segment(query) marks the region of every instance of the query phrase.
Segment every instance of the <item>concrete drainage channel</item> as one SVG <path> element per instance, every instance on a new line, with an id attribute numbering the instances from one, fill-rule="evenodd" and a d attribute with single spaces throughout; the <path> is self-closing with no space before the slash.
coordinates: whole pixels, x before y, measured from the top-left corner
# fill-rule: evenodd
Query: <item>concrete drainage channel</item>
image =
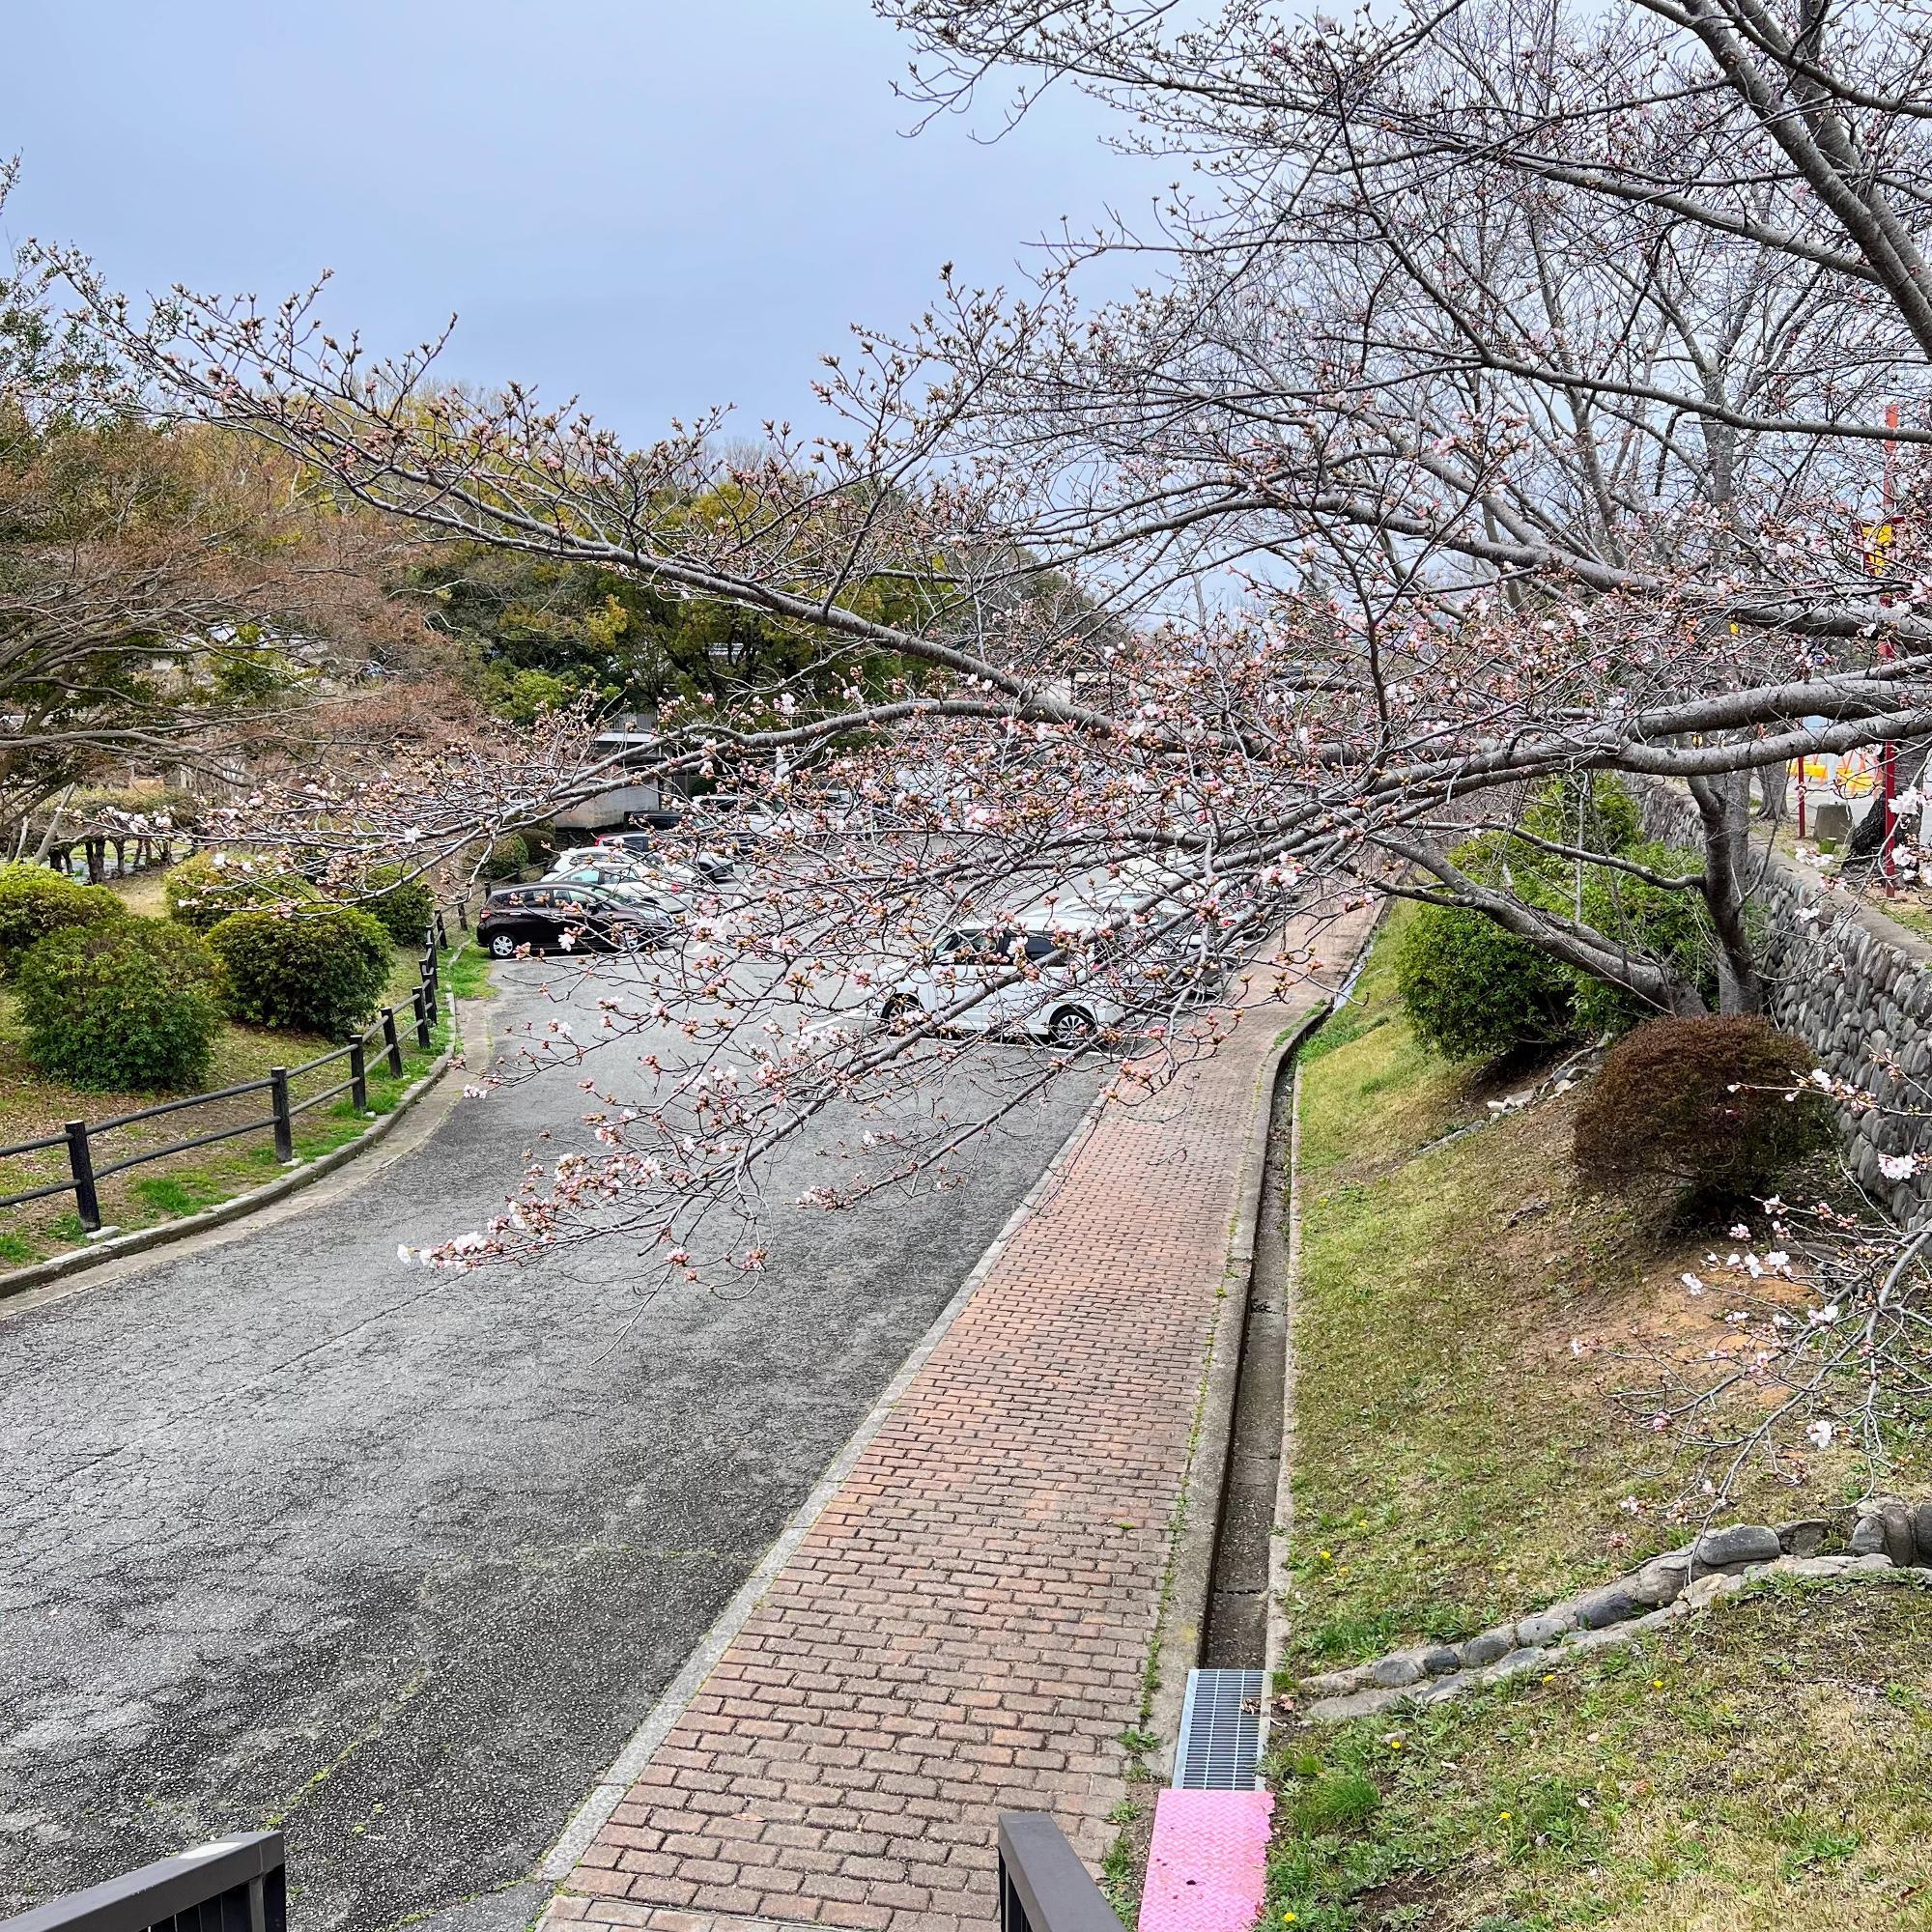
<path id="1" fill-rule="evenodd" d="M 1264 1729 L 1276 1521 L 1281 1503 L 1290 1360 L 1290 1267 L 1288 1204 L 1292 1185 L 1296 1058 L 1301 1047 L 1333 1007 L 1312 1015 L 1275 1064 L 1269 1094 L 1259 1191 L 1253 1200 L 1251 1265 L 1235 1275 L 1241 1283 L 1235 1381 L 1197 1662 L 1188 1672 L 1170 1786 L 1158 1795 L 1139 1923 L 1140 1932 L 1247 1932 L 1262 1909 L 1273 1799 L 1257 1775 Z"/>
<path id="2" fill-rule="evenodd" d="M 1256 1226 L 1254 1262 L 1242 1320 L 1233 1427 L 1222 1492 L 1201 1661 L 1203 1667 L 1260 1671 L 1265 1662 L 1270 1583 L 1270 1560 L 1281 1476 L 1289 1348 L 1286 1206 L 1289 1184 L 1297 1049 L 1280 1065 L 1270 1101 L 1265 1159 Z"/>

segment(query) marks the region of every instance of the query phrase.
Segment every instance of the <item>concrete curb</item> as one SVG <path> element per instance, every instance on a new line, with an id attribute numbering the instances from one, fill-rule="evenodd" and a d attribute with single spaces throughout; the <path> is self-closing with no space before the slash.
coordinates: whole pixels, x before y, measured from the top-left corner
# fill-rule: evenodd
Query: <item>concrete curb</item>
<path id="1" fill-rule="evenodd" d="M 1301 1129 L 1299 1110 L 1301 1069 L 1295 1067 L 1290 1094 L 1290 1143 L 1283 1279 L 1285 1346 L 1280 1475 L 1276 1492 L 1274 1533 L 1270 1544 L 1261 1744 L 1264 1755 L 1272 1726 L 1273 1687 L 1286 1641 L 1287 1620 L 1282 1608 L 1291 1581 L 1291 1554 L 1294 1522 L 1293 1481 L 1296 1435 L 1296 1389 L 1297 1358 L 1295 1329 L 1299 1309 L 1299 1280 L 1301 1261 Z"/>
<path id="2" fill-rule="evenodd" d="M 943 1338 L 957 1320 L 1016 1234 L 1049 1195 L 1079 1153 L 1108 1100 L 1105 1087 L 1084 1112 L 992 1241 L 729 1603 L 668 1684 L 535 1869 L 535 1876 L 560 1887 L 702 1687 L 711 1670 L 733 1642 L 778 1575 L 793 1555 Z"/>
<path id="3" fill-rule="evenodd" d="M 187 1215 L 105 1240 L 86 1248 L 0 1274 L 0 1301 L 111 1262 L 138 1254 L 229 1224 L 317 1182 L 386 1139 L 396 1126 L 442 1078 L 463 1049 L 460 1037 L 400 1096 L 394 1108 L 353 1140 L 259 1187 Z"/>
<path id="4" fill-rule="evenodd" d="M 1274 1095 L 1283 1066 L 1333 1009 L 1331 995 L 1310 1009 L 1265 1055 L 1255 1076 L 1255 1099 L 1242 1159 L 1242 1177 L 1220 1283 L 1226 1297 L 1217 1304 L 1192 1454 L 1183 1484 L 1180 1523 L 1155 1651 L 1156 1683 L 1149 1724 L 1161 1742 L 1158 1761 L 1163 1780 L 1171 1777 L 1189 1671 L 1198 1664 L 1212 1586 L 1213 1567 L 1231 1448 L 1246 1306 L 1254 1269 L 1257 1229 L 1269 1144 Z"/>

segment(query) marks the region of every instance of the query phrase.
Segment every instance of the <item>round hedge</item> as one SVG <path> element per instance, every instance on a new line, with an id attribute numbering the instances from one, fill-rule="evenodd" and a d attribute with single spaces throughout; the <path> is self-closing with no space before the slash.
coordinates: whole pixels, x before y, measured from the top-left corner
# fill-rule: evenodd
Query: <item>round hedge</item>
<path id="1" fill-rule="evenodd" d="M 237 857 L 218 864 L 217 854 L 202 851 L 174 866 L 163 878 L 163 894 L 171 920 L 206 935 L 216 923 L 240 912 L 314 899 L 314 889 L 297 874 L 274 870 Z"/>
<path id="2" fill-rule="evenodd" d="M 431 888 L 419 877 L 408 877 L 400 865 L 384 865 L 371 869 L 367 882 L 371 889 L 381 888 L 362 907 L 383 925 L 392 942 L 422 947 L 425 932 L 435 916 L 435 899 Z"/>
<path id="3" fill-rule="evenodd" d="M 1765 1191 L 1796 1161 L 1822 1145 L 1830 1133 L 1830 1114 L 1822 1096 L 1806 1083 L 1813 1057 L 1804 1043 L 1760 1017 L 1740 1015 L 1662 1016 L 1637 1028 L 1611 1049 L 1577 1114 L 1572 1155 L 1580 1174 L 1602 1186 L 1645 1179 L 1672 1179 L 1700 1194 L 1729 1195 Z"/>
<path id="4" fill-rule="evenodd" d="M 1455 1059 L 1492 1059 L 1519 1048 L 1551 1045 L 1574 1032 L 1575 981 L 1569 970 L 1548 953 L 1473 910 L 1423 904 L 1410 916 L 1401 934 L 1395 956 L 1397 981 L 1404 1007 L 1418 1037 L 1432 1049 Z"/>
<path id="5" fill-rule="evenodd" d="M 366 911 L 346 908 L 319 911 L 236 913 L 213 927 L 208 938 L 226 974 L 230 1011 L 244 1023 L 339 1036 L 365 1022 L 377 1009 L 394 959 L 390 939 L 380 923 Z"/>
<path id="6" fill-rule="evenodd" d="M 37 942 L 21 958 L 15 977 L 18 1014 L 30 1061 L 42 1071 L 75 1087 L 121 1090 L 187 1090 L 204 1083 L 222 1020 L 219 969 L 208 947 L 195 935 L 158 921 L 125 918 L 96 925 L 65 927 Z"/>
<path id="7" fill-rule="evenodd" d="M 530 862 L 530 850 L 525 838 L 513 833 L 497 839 L 490 848 L 480 866 L 481 877 L 491 880 L 516 879 Z"/>
<path id="8" fill-rule="evenodd" d="M 16 863 L 0 866 L 0 966 L 11 967 L 28 949 L 52 932 L 74 927 L 96 926 L 127 917 L 122 899 L 105 887 L 83 884 L 45 866 Z"/>

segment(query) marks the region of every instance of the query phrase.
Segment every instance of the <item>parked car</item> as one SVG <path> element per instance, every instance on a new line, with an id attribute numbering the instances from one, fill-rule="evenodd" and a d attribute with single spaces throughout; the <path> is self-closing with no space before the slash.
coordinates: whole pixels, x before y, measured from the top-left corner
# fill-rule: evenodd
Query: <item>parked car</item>
<path id="1" fill-rule="evenodd" d="M 620 851 L 654 864 L 667 859 L 671 849 L 682 853 L 686 848 L 681 844 L 668 849 L 661 832 L 628 831 L 602 836 L 590 849 L 594 852 Z M 690 865 L 705 878 L 715 884 L 725 882 L 733 876 L 734 867 L 730 859 L 717 850 L 700 850 L 690 856 Z"/>
<path id="2" fill-rule="evenodd" d="M 673 832 L 683 828 L 688 823 L 687 814 L 663 808 L 626 813 L 626 826 L 646 831 Z"/>
<path id="3" fill-rule="evenodd" d="M 1037 979 L 1023 979 L 990 992 L 949 1023 L 953 1030 L 978 1034 L 1019 1034 L 1047 1039 L 1064 1050 L 1083 1047 L 1126 1019 L 1127 1009 L 1107 986 L 1094 981 L 1091 966 L 1073 960 L 1041 966 Z M 984 985 L 997 981 L 1025 960 L 1047 960 L 1064 943 L 1046 926 L 1016 924 L 960 928 L 944 936 L 927 962 L 890 988 L 879 1005 L 880 1019 L 887 1024 L 917 1014 L 940 1015 Z"/>
<path id="4" fill-rule="evenodd" d="M 655 864 L 628 852 L 609 851 L 590 858 L 579 853 L 557 863 L 546 876 L 546 883 L 579 886 L 635 885 L 671 899 L 682 899 L 706 889 L 709 882 L 691 867 L 668 863 Z"/>
<path id="5" fill-rule="evenodd" d="M 525 946 L 537 952 L 582 951 L 639 951 L 673 937 L 679 924 L 674 910 L 641 889 L 626 882 L 576 883 L 548 882 L 506 888 L 491 893 L 476 924 L 477 941 L 495 957 L 510 957 Z"/>

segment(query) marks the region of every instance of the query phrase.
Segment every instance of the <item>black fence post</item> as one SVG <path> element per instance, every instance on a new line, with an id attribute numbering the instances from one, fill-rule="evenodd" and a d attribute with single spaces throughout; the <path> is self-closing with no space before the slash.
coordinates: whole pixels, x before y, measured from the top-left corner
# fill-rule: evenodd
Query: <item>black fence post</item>
<path id="1" fill-rule="evenodd" d="M 436 914 L 435 925 L 438 948 L 446 948 L 448 944 L 446 922 L 442 911 L 439 908 Z"/>
<path id="2" fill-rule="evenodd" d="M 404 1070 L 402 1053 L 394 1009 L 386 1007 L 382 1009 L 382 1023 L 389 1070 L 394 1077 L 401 1077 Z"/>
<path id="3" fill-rule="evenodd" d="M 364 1041 L 358 1038 L 349 1046 L 349 1058 L 352 1100 L 356 1111 L 365 1113 L 369 1110 Z"/>
<path id="4" fill-rule="evenodd" d="M 270 1069 L 275 1151 L 278 1161 L 286 1165 L 294 1160 L 293 1126 L 287 1068 L 276 1066 Z"/>
<path id="5" fill-rule="evenodd" d="M 431 1032 L 432 1010 L 425 985 L 419 985 L 412 996 L 418 1046 L 427 1051 L 432 1045 Z"/>
<path id="6" fill-rule="evenodd" d="M 65 1131 L 78 1214 L 84 1233 L 98 1233 L 102 1225 L 92 1160 L 87 1124 L 83 1120 L 65 1122 Z"/>

